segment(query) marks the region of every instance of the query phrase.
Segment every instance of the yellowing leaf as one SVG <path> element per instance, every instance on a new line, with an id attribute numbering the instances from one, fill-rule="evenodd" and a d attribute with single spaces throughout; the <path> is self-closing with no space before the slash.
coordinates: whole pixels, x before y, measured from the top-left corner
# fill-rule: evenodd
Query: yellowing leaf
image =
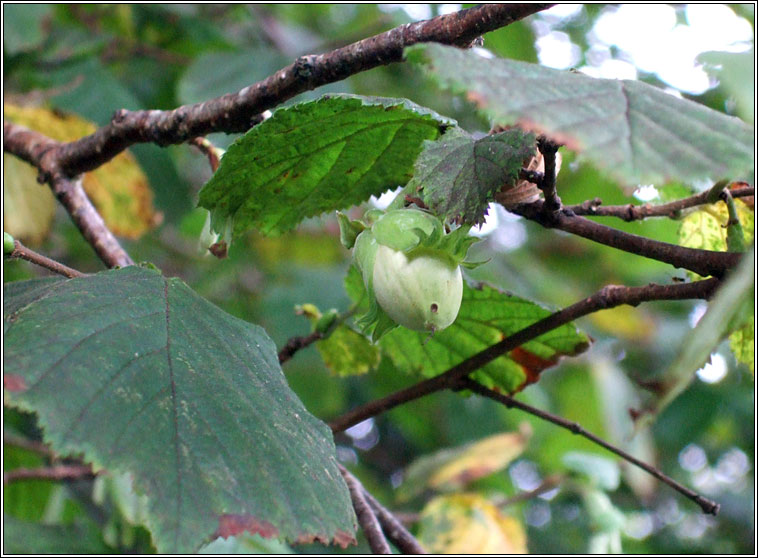
<path id="1" fill-rule="evenodd" d="M 429 479 L 428 486 L 438 490 L 455 490 L 473 481 L 503 469 L 524 450 L 528 436 L 521 433 L 503 433 L 486 438 L 468 446 L 452 460 L 437 470 Z"/>
<path id="2" fill-rule="evenodd" d="M 470 483 L 505 468 L 509 463 L 523 452 L 530 434 L 526 423 L 523 432 L 497 434 L 457 448 L 449 448 L 420 458 L 411 464 L 406 473 L 405 480 L 398 494 L 399 499 L 407 501 L 427 489 L 442 491 L 453 491 L 461 489 Z"/>
<path id="3" fill-rule="evenodd" d="M 526 536 L 522 525 L 514 518 L 503 515 L 497 507 L 480 495 L 476 494 L 458 494 L 438 497 L 430 501 L 425 507 L 421 515 L 418 541 L 431 553 L 466 555 L 471 554 L 527 554 Z"/>
<path id="4" fill-rule="evenodd" d="M 727 251 L 727 233 L 728 211 L 725 203 L 717 202 L 687 216 L 680 225 L 679 234 L 680 242 L 683 246 L 720 251 Z M 737 360 L 748 365 L 750 369 L 754 374 L 754 320 L 752 316 L 747 322 L 737 326 L 736 330 L 729 335 L 730 347 Z M 753 200 L 737 198 L 734 203 L 744 236 L 744 243 L 749 246 L 754 240 L 754 210 L 752 206 Z"/>
<path id="5" fill-rule="evenodd" d="M 53 193 L 44 185 L 40 185 L 36 179 L 37 173 L 34 168 L 12 155 L 3 154 L 3 229 L 24 243 L 32 246 L 40 244 L 47 236 L 55 213 L 56 203 Z"/>
<path id="6" fill-rule="evenodd" d="M 325 339 L 318 342 L 317 347 L 327 367 L 334 373 L 340 376 L 356 375 L 365 373 L 377 367 L 381 358 L 379 349 L 364 336 L 346 325 L 341 324 Z"/>
<path id="7" fill-rule="evenodd" d="M 726 205 L 722 202 L 717 202 L 692 213 L 682 220 L 679 230 L 679 241 L 682 246 L 719 251 L 727 251 L 727 231 L 728 213 Z M 740 199 L 736 199 L 735 204 L 740 222 L 745 235 L 745 244 L 749 244 L 753 241 L 754 214 L 750 207 Z"/>
<path id="8" fill-rule="evenodd" d="M 131 153 L 123 152 L 108 163 L 84 176 L 83 187 L 109 227 L 117 235 L 130 238 L 138 238 L 156 224 L 159 218 L 155 213 L 152 203 L 152 192 L 149 187 L 147 180 Z M 38 107 L 23 107 L 4 104 L 4 118 L 10 121 L 40 132 L 58 141 L 72 141 L 92 133 L 96 130 L 95 124 L 76 116 Z M 39 187 L 36 181 L 36 172 L 34 172 L 34 187 Z"/>
<path id="9" fill-rule="evenodd" d="M 617 307 L 593 313 L 590 318 L 594 325 L 606 332 L 630 341 L 641 343 L 645 343 L 651 340 L 656 332 L 656 324 L 645 310 L 637 307 L 624 306 Z"/>

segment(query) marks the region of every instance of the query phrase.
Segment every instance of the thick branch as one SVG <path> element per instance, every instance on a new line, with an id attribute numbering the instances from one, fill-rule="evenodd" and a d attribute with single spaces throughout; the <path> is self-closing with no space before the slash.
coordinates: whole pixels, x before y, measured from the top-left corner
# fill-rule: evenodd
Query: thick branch
<path id="1" fill-rule="evenodd" d="M 665 217 L 676 218 L 682 210 L 711 203 L 708 199 L 711 191 L 705 191 L 695 195 L 668 203 L 656 205 L 647 204 L 639 205 L 630 204 L 613 206 L 602 206 L 602 201 L 598 198 L 586 201 L 578 205 L 566 206 L 565 209 L 572 212 L 576 215 L 587 216 L 616 217 L 629 222 L 650 217 Z M 754 196 L 754 187 L 745 186 L 730 190 L 731 196 L 735 198 Z"/>
<path id="2" fill-rule="evenodd" d="M 720 283 L 718 279 L 713 278 L 692 283 L 665 285 L 652 284 L 640 287 L 629 287 L 609 285 L 592 295 L 527 327 L 461 362 L 440 375 L 426 380 L 352 410 L 328 423 L 334 433 L 341 432 L 369 418 L 380 414 L 402 404 L 445 389 L 455 389 L 458 381 L 497 358 L 527 342 L 545 333 L 593 312 L 626 304 L 634 306 L 647 301 L 664 300 L 708 299 Z"/>
<path id="3" fill-rule="evenodd" d="M 271 76 L 238 92 L 201 103 L 179 107 L 172 111 L 116 111 L 110 124 L 79 140 L 62 146 L 56 156 L 64 172 L 70 176 L 97 168 L 134 143 L 151 142 L 161 145 L 183 143 L 193 138 L 215 132 L 233 133 L 246 131 L 261 120 L 260 113 L 276 106 L 298 94 L 326 84 L 336 82 L 360 72 L 401 60 L 404 48 L 417 43 L 436 42 L 461 46 L 466 46 L 478 36 L 504 26 L 547 8 L 550 4 L 498 4 L 479 6 L 428 20 L 404 25 L 325 54 L 303 56 Z"/>
<path id="4" fill-rule="evenodd" d="M 739 253 L 721 252 L 694 249 L 675 245 L 620 231 L 575 215 L 566 210 L 555 212 L 545 212 L 542 200 L 533 203 L 509 206 L 508 210 L 531 220 L 535 221 L 548 228 L 556 228 L 608 246 L 673 265 L 674 267 L 687 269 L 703 276 L 721 277 L 728 271 L 737 265 L 741 256 Z"/>
<path id="5" fill-rule="evenodd" d="M 491 390 L 474 381 L 467 378 L 462 378 L 459 383 L 460 389 L 465 389 L 499 402 L 510 408 L 516 408 L 564 428 L 597 444 L 637 466 L 673 488 L 698 504 L 705 513 L 716 515 L 719 511 L 720 505 L 704 497 L 682 485 L 666 475 L 658 469 L 637 459 L 623 450 L 614 446 L 588 431 L 578 424 L 526 404 L 506 395 Z"/>

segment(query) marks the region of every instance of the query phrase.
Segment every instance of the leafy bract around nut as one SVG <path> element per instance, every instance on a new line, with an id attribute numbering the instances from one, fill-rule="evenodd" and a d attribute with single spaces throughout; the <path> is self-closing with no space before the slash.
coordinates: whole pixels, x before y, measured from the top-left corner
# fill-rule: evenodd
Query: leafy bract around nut
<path id="1" fill-rule="evenodd" d="M 437 332 L 453 323 L 459 311 L 462 297 L 462 278 L 460 265 L 477 265 L 464 263 L 468 247 L 478 239 L 468 236 L 469 227 L 461 227 L 447 234 L 441 220 L 428 212 L 411 208 L 391 210 L 385 213 L 372 212 L 366 215 L 371 224 L 350 220 L 343 215 L 339 216 L 343 245 L 354 249 L 353 260 L 360 273 L 369 296 L 369 311 L 358 323 L 377 340 L 386 332 L 399 325 L 418 331 Z"/>

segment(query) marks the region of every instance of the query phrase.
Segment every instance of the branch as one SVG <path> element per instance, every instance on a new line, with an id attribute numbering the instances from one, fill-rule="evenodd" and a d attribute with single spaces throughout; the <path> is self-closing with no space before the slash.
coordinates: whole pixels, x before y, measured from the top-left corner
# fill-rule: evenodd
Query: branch
<path id="1" fill-rule="evenodd" d="M 721 277 L 728 271 L 737 265 L 741 257 L 740 253 L 720 252 L 689 248 L 667 243 L 620 231 L 575 215 L 566 209 L 556 212 L 548 212 L 544 210 L 544 202 L 538 201 L 532 203 L 509 206 L 507 210 L 536 222 L 547 228 L 556 228 L 608 246 L 673 265 L 674 267 L 687 269 L 703 276 Z"/>
<path id="2" fill-rule="evenodd" d="M 402 404 L 445 389 L 456 389 L 458 381 L 497 358 L 527 342 L 549 331 L 596 311 L 611 308 L 625 304 L 635 306 L 643 302 L 658 300 L 709 299 L 720 283 L 718 279 L 712 278 L 691 283 L 664 285 L 650 284 L 642 287 L 606 286 L 591 296 L 544 318 L 470 357 L 439 375 L 354 409 L 328 423 L 334 433 L 341 432 L 367 419 L 380 414 Z"/>
<path id="3" fill-rule="evenodd" d="M 95 475 L 90 465 L 73 464 L 69 465 L 56 465 L 47 467 L 29 468 L 19 468 L 4 472 L 3 484 L 6 484 L 21 480 L 57 480 L 70 479 L 93 478 Z"/>
<path id="4" fill-rule="evenodd" d="M 15 155 L 39 169 L 40 173 L 38 180 L 42 182 L 48 182 L 55 195 L 68 212 L 75 224 L 103 262 L 110 267 L 131 265 L 134 263 L 105 224 L 103 220 L 83 190 L 80 179 L 71 179 L 63 175 L 56 159 L 57 150 L 64 144 L 53 140 L 40 133 L 15 124 L 4 122 L 4 151 Z"/>
<path id="5" fill-rule="evenodd" d="M 215 173 L 219 166 L 223 151 L 217 148 L 206 138 L 200 137 L 192 138 L 189 143 L 198 148 L 207 158 L 212 171 Z"/>
<path id="6" fill-rule="evenodd" d="M 385 508 L 364 488 L 364 497 L 373 510 L 382 527 L 384 533 L 397 548 L 404 554 L 426 554 L 425 550 L 413 536 L 391 512 Z"/>
<path id="7" fill-rule="evenodd" d="M 631 204 L 611 206 L 602 206 L 602 201 L 598 198 L 586 201 L 578 205 L 566 206 L 565 209 L 572 212 L 576 215 L 587 216 L 616 217 L 628 222 L 644 219 L 650 217 L 664 217 L 677 218 L 682 210 L 711 203 L 709 199 L 711 192 L 707 190 L 698 194 L 685 198 L 664 204 L 657 205 L 645 204 L 640 206 Z M 754 196 L 754 187 L 744 186 L 729 191 L 733 198 Z"/>
<path id="8" fill-rule="evenodd" d="M 183 106 L 171 111 L 128 111 L 124 109 L 115 112 L 110 124 L 79 140 L 60 146 L 55 157 L 64 173 L 71 176 L 97 168 L 131 145 L 138 143 L 152 142 L 161 145 L 184 143 L 193 138 L 215 132 L 237 133 L 246 131 L 261 120 L 260 113 L 276 106 L 298 94 L 379 66 L 401 61 L 404 48 L 417 43 L 430 42 L 466 46 L 478 36 L 548 8 L 550 4 L 498 4 L 483 5 L 424 21 L 407 24 L 324 54 L 301 56 L 293 63 L 265 79 L 238 92 L 201 103 Z"/>
<path id="9" fill-rule="evenodd" d="M 348 487 L 355 512 L 359 523 L 365 535 L 371 549 L 374 554 L 393 554 L 388 543 L 385 538 L 377 518 L 364 496 L 365 490 L 359 480 L 351 474 L 342 466 L 338 465 L 340 471 Z"/>
<path id="10" fill-rule="evenodd" d="M 324 334 L 319 331 L 315 331 L 312 333 L 303 337 L 302 336 L 294 337 L 288 340 L 283 348 L 279 351 L 278 355 L 279 363 L 282 364 L 292 358 L 296 352 L 325 337 Z"/>
<path id="11" fill-rule="evenodd" d="M 468 390 L 499 402 L 510 408 L 516 408 L 566 429 L 595 443 L 642 469 L 673 488 L 699 505 L 704 513 L 717 515 L 720 508 L 719 504 L 708 499 L 689 489 L 666 475 L 658 469 L 637 459 L 623 450 L 614 446 L 586 430 L 579 424 L 528 405 L 504 394 L 491 390 L 468 378 L 460 378 L 459 383 L 459 388 Z"/>
<path id="12" fill-rule="evenodd" d="M 556 154 L 560 145 L 553 142 L 544 136 L 540 136 L 537 141 L 537 145 L 540 152 L 543 156 L 544 166 L 544 173 L 541 180 L 537 183 L 543 192 L 545 200 L 543 206 L 544 210 L 552 213 L 561 209 L 562 205 L 561 200 L 556 191 Z"/>
<path id="13" fill-rule="evenodd" d="M 14 250 L 5 256 L 12 259 L 16 258 L 23 259 L 40 266 L 60 275 L 70 278 L 81 277 L 87 275 L 36 252 L 23 245 L 20 241 L 14 238 Z"/>

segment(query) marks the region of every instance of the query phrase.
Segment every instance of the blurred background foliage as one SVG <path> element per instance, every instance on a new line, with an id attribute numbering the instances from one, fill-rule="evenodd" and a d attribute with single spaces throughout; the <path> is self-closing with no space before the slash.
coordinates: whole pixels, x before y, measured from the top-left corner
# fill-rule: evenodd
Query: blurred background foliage
<path id="1" fill-rule="evenodd" d="M 578 325 L 595 339 L 592 348 L 580 357 L 564 360 L 518 397 L 577 422 L 722 504 L 719 517 L 704 516 L 694 504 L 595 446 L 553 426 L 479 398 L 440 393 L 403 406 L 337 436 L 339 457 L 384 504 L 407 515 L 414 531 L 437 550 L 467 551 L 444 543 L 435 530 L 435 509 L 446 508 L 455 524 L 457 505 L 499 506 L 487 516 L 489 531 L 501 529 L 514 548 L 539 554 L 623 551 L 631 553 L 751 553 L 754 549 L 754 383 L 748 368 L 737 364 L 725 344 L 712 358 L 716 373 L 705 371 L 648 429 L 635 433 L 627 410 L 639 404 L 640 384 L 663 373 L 706 305 L 696 302 L 665 302 L 609 310 L 581 320 Z M 158 5 L 5 5 L 4 9 L 4 101 L 15 105 L 44 107 L 72 113 L 103 126 L 117 109 L 168 109 L 235 91 L 267 76 L 302 54 L 321 53 L 419 18 L 417 9 L 396 4 Z M 310 333 L 308 320 L 294 311 L 302 303 L 345 311 L 350 303 L 343 286 L 350 254 L 340 246 L 337 222 L 330 214 L 304 223 L 294 232 L 274 239 L 252 234 L 232 246 L 228 259 L 219 260 L 198 250 L 206 212 L 195 209 L 197 191 L 211 175 L 206 158 L 192 146 L 137 145 L 131 150 L 152 189 L 155 214 L 151 230 L 123 244 L 136 261 L 151 261 L 169 276 L 179 276 L 199 293 L 231 314 L 262 325 L 280 348 L 290 337 Z M 536 226 L 491 207 L 494 217 L 469 259 L 491 261 L 468 276 L 556 308 L 566 306 L 608 284 L 640 285 L 685 277 L 681 270 Z M 149 536 L 125 510 L 123 490 L 102 491 L 95 503 L 88 496 L 93 484 L 26 481 L 7 486 L 4 493 L 5 527 L 40 546 L 25 552 L 44 552 L 44 548 L 150 552 Z M 315 346 L 300 352 L 283 367 L 289 383 L 313 414 L 325 420 L 417 381 L 396 372 L 386 359 L 366 376 L 339 378 L 328 373 Z M 562 16 L 548 11 L 484 36 L 484 46 L 498 56 L 534 62 L 550 34 L 575 55 L 574 66 L 592 66 L 597 54 L 596 23 L 617 7 L 589 5 Z M 411 487 L 415 497 L 402 500 L 405 470 L 415 461 L 445 448 L 457 448 L 495 434 L 528 430 L 529 438 L 486 476 L 455 486 L 447 502 L 434 501 L 431 487 Z M 332 92 L 407 98 L 453 118 L 472 133 L 490 129 L 464 100 L 442 93 L 404 64 L 391 64 L 296 97 L 286 105 Z M 60 207 L 39 216 L 40 224 L 25 240 L 46 254 L 87 273 L 103 267 Z M 567 205 L 598 197 L 606 204 L 640 203 L 640 192 L 624 191 L 590 166 L 574 164 L 572 153 L 565 151 L 557 188 Z M 681 93 L 716 110 L 735 113 L 747 87 L 731 75 L 699 94 Z M 678 222 L 657 219 L 634 223 L 608 222 L 621 230 L 676 243 Z M 208 552 L 286 551 L 286 547 L 253 536 L 211 544 Z M 13 198 L 4 184 L 4 220 L 15 207 L 50 206 L 42 187 L 31 183 Z M 5 432 L 39 439 L 33 417 L 5 409 Z M 4 470 L 42 463 L 35 453 L 6 444 Z M 16 260 L 4 264 L 5 282 L 45 275 L 38 269 Z M 660 200 L 687 194 L 688 189 L 675 185 L 657 190 Z M 734 5 L 734 16 L 753 25 L 752 5 Z M 461 5 L 426 5 L 422 15 L 436 15 Z M 629 57 L 619 46 L 609 46 L 608 57 L 629 64 Z M 669 88 L 656 74 L 639 70 L 638 79 Z M 226 148 L 236 137 L 217 133 L 208 139 Z M 544 487 L 542 495 L 514 502 L 514 495 Z M 297 552 L 334 551 L 315 545 L 294 547 Z M 525 548 L 513 532 L 513 519 L 525 533 Z M 687 25 L 685 7 L 678 6 L 676 19 Z M 469 532 L 456 522 L 456 533 Z"/>

